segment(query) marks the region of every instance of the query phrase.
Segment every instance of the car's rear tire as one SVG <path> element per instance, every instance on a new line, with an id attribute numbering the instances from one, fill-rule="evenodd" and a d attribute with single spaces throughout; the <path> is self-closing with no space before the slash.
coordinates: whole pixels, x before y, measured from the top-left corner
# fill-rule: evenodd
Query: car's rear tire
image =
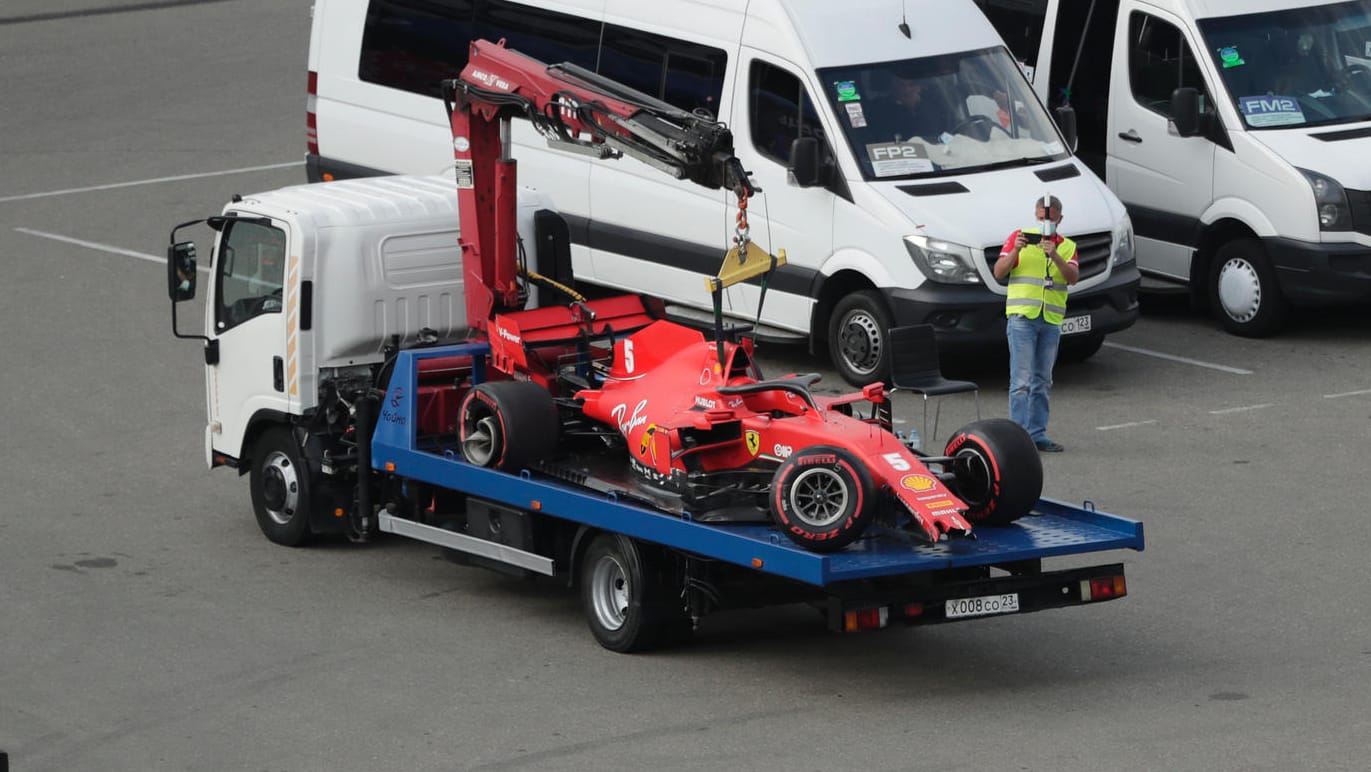
<path id="1" fill-rule="evenodd" d="M 839 550 L 861 536 L 877 509 L 874 485 L 869 471 L 847 450 L 830 446 L 810 446 L 794 453 L 775 471 L 770 494 L 772 519 L 791 540 L 809 550 L 817 552 L 831 552 Z"/>
<path id="2" fill-rule="evenodd" d="M 1005 418 L 991 418 L 973 422 L 959 429 L 949 440 L 944 454 L 953 458 L 950 464 L 954 477 L 950 487 L 969 507 L 965 517 L 974 525 L 1005 525 L 1029 513 L 1041 495 L 1043 476 L 1041 458 L 1031 438 L 1021 426 Z"/>
<path id="3" fill-rule="evenodd" d="M 559 415 L 550 393 L 539 384 L 525 381 L 498 381 L 483 383 L 471 389 L 461 403 L 458 437 L 464 458 L 474 465 L 508 471 L 518 471 L 551 457 L 555 452 L 560 431 Z"/>

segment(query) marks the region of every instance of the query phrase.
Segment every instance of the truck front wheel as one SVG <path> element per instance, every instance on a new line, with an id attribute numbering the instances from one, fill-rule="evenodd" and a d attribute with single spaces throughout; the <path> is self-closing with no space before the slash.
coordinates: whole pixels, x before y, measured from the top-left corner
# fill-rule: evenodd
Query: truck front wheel
<path id="1" fill-rule="evenodd" d="M 309 469 L 301 460 L 299 446 L 290 430 L 284 427 L 274 427 L 263 433 L 255 443 L 250 478 L 251 495 L 256 519 L 260 529 L 269 540 L 281 545 L 294 547 L 304 545 L 312 535 L 308 521 L 311 493 Z"/>

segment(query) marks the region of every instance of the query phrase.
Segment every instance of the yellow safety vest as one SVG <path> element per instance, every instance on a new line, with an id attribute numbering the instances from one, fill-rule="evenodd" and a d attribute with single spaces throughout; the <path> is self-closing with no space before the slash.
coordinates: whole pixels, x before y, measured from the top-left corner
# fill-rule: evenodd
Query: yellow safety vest
<path id="1" fill-rule="evenodd" d="M 1009 274 L 1006 307 L 1006 316 L 1018 314 L 1028 318 L 1036 318 L 1041 314 L 1045 321 L 1058 326 L 1062 321 L 1066 310 L 1068 287 L 1066 279 L 1059 269 L 1039 245 L 1027 244 L 1019 251 L 1018 262 Z M 1057 248 L 1057 255 L 1069 261 L 1076 252 L 1076 243 L 1065 237 Z M 1022 233 L 1037 233 L 1037 229 L 1024 229 Z"/>

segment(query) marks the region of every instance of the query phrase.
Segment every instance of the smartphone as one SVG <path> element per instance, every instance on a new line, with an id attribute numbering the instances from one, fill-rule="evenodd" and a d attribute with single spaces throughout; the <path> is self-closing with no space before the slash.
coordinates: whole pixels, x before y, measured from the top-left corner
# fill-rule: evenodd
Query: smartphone
<path id="1" fill-rule="evenodd" d="M 1039 244 L 1042 238 L 1042 234 L 1038 233 L 1023 232 L 1022 234 L 1027 244 Z"/>

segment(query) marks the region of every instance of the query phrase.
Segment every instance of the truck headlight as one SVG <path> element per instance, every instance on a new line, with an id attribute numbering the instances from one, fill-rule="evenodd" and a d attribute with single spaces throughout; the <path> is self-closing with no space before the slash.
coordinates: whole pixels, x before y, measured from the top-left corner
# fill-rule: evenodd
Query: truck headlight
<path id="1" fill-rule="evenodd" d="M 1135 261 L 1135 251 L 1134 236 L 1130 218 L 1125 215 L 1114 233 L 1114 251 L 1113 266 L 1120 266 Z"/>
<path id="2" fill-rule="evenodd" d="M 917 268 L 932 281 L 948 284 L 976 284 L 982 281 L 975 264 L 972 249 L 966 246 L 927 237 L 923 235 L 911 235 L 904 239 L 908 251 Z"/>
<path id="3" fill-rule="evenodd" d="M 1311 186 L 1314 194 L 1320 230 L 1325 231 L 1342 231 L 1351 229 L 1351 216 L 1349 203 L 1344 188 L 1336 181 L 1326 176 L 1304 169 L 1298 169 L 1305 177 Z"/>

